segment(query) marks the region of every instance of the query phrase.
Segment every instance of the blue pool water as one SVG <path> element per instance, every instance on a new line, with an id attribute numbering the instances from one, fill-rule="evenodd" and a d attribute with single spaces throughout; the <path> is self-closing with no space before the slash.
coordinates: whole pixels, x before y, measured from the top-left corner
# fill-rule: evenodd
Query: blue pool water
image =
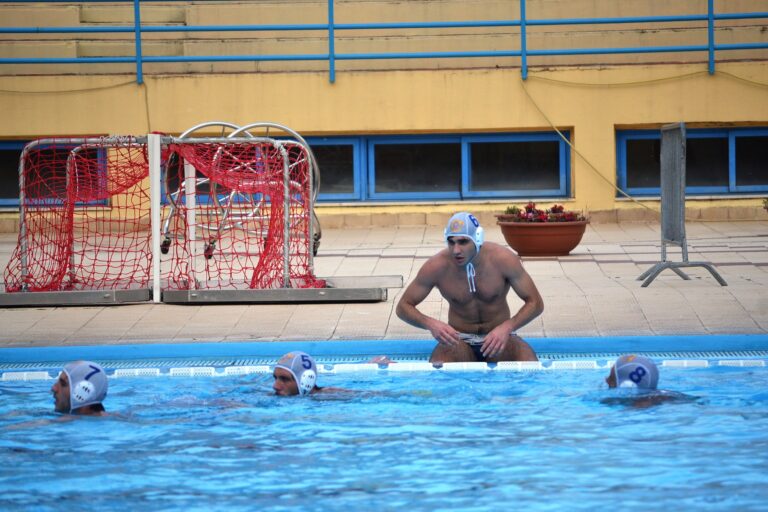
<path id="1" fill-rule="evenodd" d="M 766 510 L 768 503 L 765 475 L 768 464 L 768 367 L 697 366 L 689 367 L 662 366 L 660 387 L 686 396 L 649 408 L 634 408 L 628 390 L 608 390 L 604 384 L 605 369 L 526 371 L 399 371 L 378 369 L 320 374 L 320 385 L 344 387 L 357 393 L 310 398 L 279 398 L 271 395 L 271 377 L 266 373 L 191 377 L 112 377 L 107 401 L 108 417 L 63 421 L 51 412 L 50 380 L 0 381 L 0 509 L 57 510 L 417 510 L 592 510 L 618 507 L 636 510 Z"/>

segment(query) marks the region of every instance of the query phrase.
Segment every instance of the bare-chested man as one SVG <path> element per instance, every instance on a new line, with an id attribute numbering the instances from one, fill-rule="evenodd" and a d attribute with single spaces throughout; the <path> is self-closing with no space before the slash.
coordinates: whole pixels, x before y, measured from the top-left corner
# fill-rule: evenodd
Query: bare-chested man
<path id="1" fill-rule="evenodd" d="M 438 343 L 430 358 L 431 362 L 512 361 L 536 361 L 537 357 L 531 347 L 516 335 L 516 331 L 543 312 L 543 301 L 535 285 L 516 254 L 507 248 L 491 242 L 484 243 L 483 231 L 474 215 L 462 211 L 451 217 L 444 233 L 448 247 L 430 258 L 422 267 L 413 281 L 406 289 L 397 306 L 397 316 L 411 325 L 429 330 Z M 448 324 L 423 314 L 417 308 L 435 286 L 449 303 Z M 511 287 L 525 303 L 513 317 L 510 312 L 507 297 Z"/>

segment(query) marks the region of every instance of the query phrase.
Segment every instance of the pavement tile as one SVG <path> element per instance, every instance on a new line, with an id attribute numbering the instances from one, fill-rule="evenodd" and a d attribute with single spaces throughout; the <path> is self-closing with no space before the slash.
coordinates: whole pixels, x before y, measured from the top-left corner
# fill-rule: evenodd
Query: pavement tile
<path id="1" fill-rule="evenodd" d="M 768 333 L 768 221 L 687 222 L 690 261 L 710 261 L 729 284 L 722 288 L 704 268 L 693 267 L 682 269 L 692 278 L 688 282 L 666 269 L 645 289 L 637 277 L 661 259 L 659 223 L 627 222 L 616 224 L 590 224 L 583 242 L 570 256 L 557 258 L 524 258 L 523 263 L 545 299 L 545 312 L 519 332 L 525 337 L 618 336 L 652 334 Z M 19 346 L 214 341 L 360 339 L 430 339 L 430 332 L 407 325 L 395 315 L 395 306 L 404 289 L 390 288 L 387 301 L 380 303 L 321 304 L 175 305 L 153 303 L 112 306 L 26 307 L 0 307 L 0 346 Z M 385 226 L 368 228 L 356 227 L 323 230 L 320 253 L 314 260 L 317 276 L 402 275 L 405 285 L 412 280 L 427 258 L 444 247 L 441 226 Z M 447 321 L 447 302 L 434 289 L 419 308 L 427 314 Z M 0 265 L 5 266 L 16 243 L 16 234 L 0 235 Z M 504 243 L 499 231 L 488 227 L 487 240 Z M 522 303 L 512 292 L 507 300 L 514 312 Z M 669 247 L 669 260 L 681 259 L 680 248 Z"/>

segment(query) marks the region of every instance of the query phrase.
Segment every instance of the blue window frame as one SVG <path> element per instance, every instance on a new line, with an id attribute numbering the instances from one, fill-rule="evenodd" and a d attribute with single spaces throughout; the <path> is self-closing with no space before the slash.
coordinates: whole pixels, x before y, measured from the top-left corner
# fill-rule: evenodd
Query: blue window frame
<path id="1" fill-rule="evenodd" d="M 686 134 L 687 143 L 686 156 L 686 193 L 693 195 L 730 194 L 764 192 L 768 190 L 768 128 L 734 128 L 730 129 L 687 129 Z M 633 195 L 660 195 L 660 132 L 656 130 L 628 130 L 617 132 L 617 180 L 620 188 Z"/>
<path id="2" fill-rule="evenodd" d="M 355 138 L 307 138 L 318 158 L 321 174 L 320 201 L 367 201 L 459 200 L 489 198 L 566 197 L 570 190 L 570 151 L 568 145 L 554 132 L 538 133 L 463 135 L 375 136 Z M 331 187 L 327 187 L 326 162 L 332 162 Z M 335 146 L 340 149 L 334 160 L 331 148 Z"/>

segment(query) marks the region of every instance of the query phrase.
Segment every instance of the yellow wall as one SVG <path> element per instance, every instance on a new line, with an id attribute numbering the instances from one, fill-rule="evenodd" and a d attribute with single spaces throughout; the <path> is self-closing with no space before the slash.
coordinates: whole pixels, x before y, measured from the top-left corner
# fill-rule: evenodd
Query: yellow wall
<path id="1" fill-rule="evenodd" d="M 288 126 L 305 135 L 397 133 L 484 132 L 550 129 L 550 121 L 559 128 L 571 130 L 578 154 L 572 154 L 572 199 L 568 206 L 593 212 L 637 207 L 617 198 L 612 186 L 616 177 L 615 129 L 656 127 L 669 122 L 684 121 L 690 126 L 768 125 L 768 62 L 719 63 L 716 75 L 709 75 L 703 65 L 662 65 L 603 68 L 570 68 L 532 72 L 524 83 L 518 69 L 415 70 L 366 72 L 354 71 L 339 72 L 333 85 L 325 72 L 290 73 L 147 76 L 145 85 L 138 85 L 128 76 L 104 76 L 0 77 L 0 139 L 25 139 L 48 135 L 141 134 L 156 131 L 177 134 L 202 121 L 221 120 L 241 125 L 256 121 L 274 121 Z M 759 199 L 727 200 L 732 204 L 758 208 Z M 478 204 L 480 210 L 498 210 L 498 201 Z M 436 209 L 435 203 L 406 209 L 428 212 Z M 403 204 L 389 209 L 402 212 Z"/>

